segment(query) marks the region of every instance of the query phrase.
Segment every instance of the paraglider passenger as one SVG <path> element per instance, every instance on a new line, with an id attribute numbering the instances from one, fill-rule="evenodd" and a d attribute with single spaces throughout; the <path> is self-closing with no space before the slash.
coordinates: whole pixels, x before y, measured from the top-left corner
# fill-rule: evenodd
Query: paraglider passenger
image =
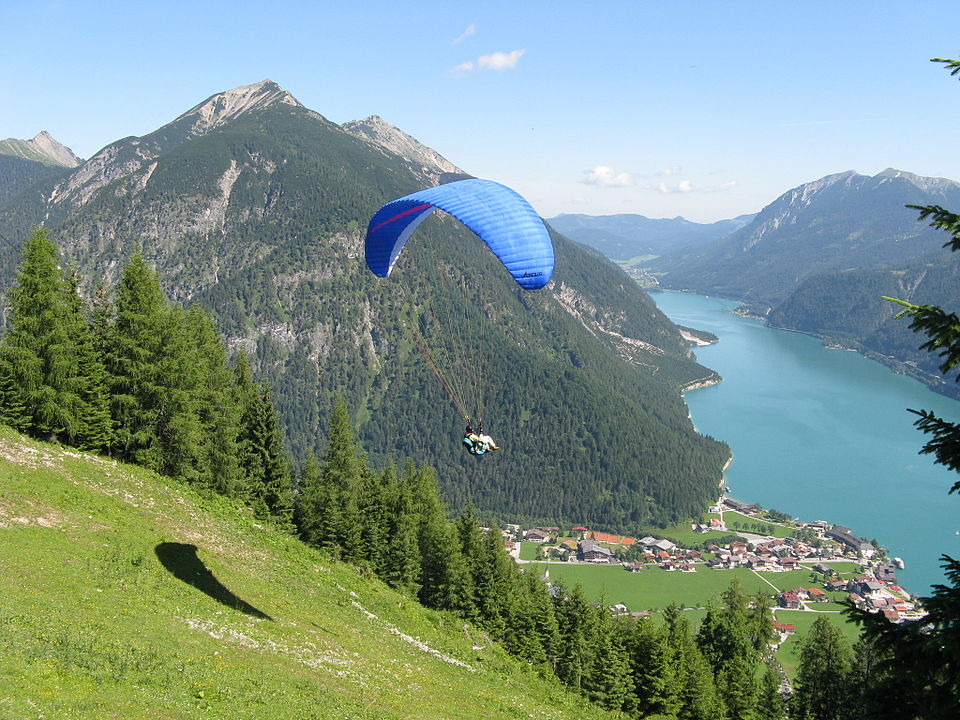
<path id="1" fill-rule="evenodd" d="M 483 433 L 482 427 L 475 432 L 469 423 L 464 431 L 463 443 L 471 454 L 477 455 L 481 455 L 487 452 L 501 449 L 493 440 L 490 436 Z"/>

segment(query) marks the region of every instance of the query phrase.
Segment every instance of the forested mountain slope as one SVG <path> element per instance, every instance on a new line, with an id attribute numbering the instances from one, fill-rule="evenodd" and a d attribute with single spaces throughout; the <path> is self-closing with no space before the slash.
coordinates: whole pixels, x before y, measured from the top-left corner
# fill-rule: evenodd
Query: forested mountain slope
<path id="1" fill-rule="evenodd" d="M 903 307 L 882 298 L 893 297 L 919 305 L 953 306 L 960 292 L 960 262 L 955 256 L 939 253 L 904 266 L 879 270 L 852 270 L 815 276 L 803 282 L 781 303 L 771 310 L 768 324 L 814 334 L 830 342 L 858 350 L 902 372 L 912 375 L 944 394 L 957 398 L 956 372 L 942 375 L 938 367 L 941 360 L 937 354 L 919 350 L 921 339 L 910 329 L 907 321 L 894 317 Z"/>
<path id="2" fill-rule="evenodd" d="M 122 139 L 108 146 L 69 175 L 32 186 L 0 204 L 0 233 L 19 239 L 43 221 L 69 262 L 76 264 L 89 294 L 103 281 L 110 289 L 127 258 L 139 250 L 157 267 L 169 295 L 185 303 L 198 302 L 214 316 L 230 347 L 251 352 L 258 375 L 269 378 L 296 457 L 318 449 L 321 428 L 334 396 L 343 393 L 360 423 L 362 443 L 379 459 L 413 456 L 437 466 L 448 498 L 457 504 L 471 497 L 480 510 L 501 517 L 596 523 L 626 529 L 641 522 L 665 522 L 699 512 L 714 495 L 727 447 L 695 434 L 677 390 L 714 374 L 696 363 L 676 329 L 618 268 L 557 235 L 555 280 L 544 291 L 521 292 L 478 239 L 450 218 L 432 217 L 415 235 L 390 280 L 380 280 L 366 270 L 361 249 L 367 219 L 385 201 L 436 183 L 452 168 L 430 165 L 428 152 L 408 160 L 377 140 L 396 134 L 350 132 L 306 108 L 276 84 L 266 81 L 215 95 L 149 135 Z M 458 321 L 429 334 L 435 349 L 466 342 L 489 381 L 484 419 L 506 450 L 479 463 L 458 447 L 463 424 L 409 335 L 410 324 L 446 317 L 455 309 Z M 16 264 L 16 249 L 4 248 L 2 283 L 8 287 Z"/>
<path id="3" fill-rule="evenodd" d="M 452 718 L 601 718 L 614 717 L 510 657 L 483 632 L 448 613 L 430 611 L 354 567 L 332 561 L 284 532 L 263 525 L 242 507 L 223 497 L 198 495 L 193 488 L 138 468 L 28 440 L 0 427 L 0 553 L 5 581 L 0 585 L 0 675 L 3 717 L 183 719 L 202 717 L 248 720 Z"/>
<path id="4" fill-rule="evenodd" d="M 763 209 L 751 223 L 730 236 L 707 247 L 663 256 L 650 264 L 664 274 L 660 281 L 665 287 L 694 290 L 736 298 L 761 307 L 770 307 L 783 300 L 804 280 L 819 274 L 856 269 L 875 269 L 902 265 L 936 252 L 943 242 L 938 232 L 916 221 L 916 213 L 904 206 L 938 204 L 948 207 L 960 205 L 960 184 L 940 178 L 926 178 L 890 169 L 871 177 L 848 171 L 794 188 Z"/>

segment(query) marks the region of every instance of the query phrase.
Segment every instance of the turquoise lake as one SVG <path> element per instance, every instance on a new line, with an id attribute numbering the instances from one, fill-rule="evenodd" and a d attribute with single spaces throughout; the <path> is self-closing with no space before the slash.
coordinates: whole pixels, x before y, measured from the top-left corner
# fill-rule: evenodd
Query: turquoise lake
<path id="1" fill-rule="evenodd" d="M 945 582 L 938 558 L 944 554 L 960 557 L 960 497 L 946 494 L 957 475 L 933 463 L 932 456 L 917 454 L 927 437 L 913 427 L 914 416 L 906 408 L 931 410 L 951 421 L 960 418 L 960 402 L 936 394 L 917 381 L 896 374 L 854 352 L 826 349 L 813 337 L 765 327 L 761 322 L 732 314 L 737 302 L 687 293 L 668 292 L 651 294 L 662 311 L 678 324 L 711 332 L 721 338 L 717 344 L 694 349 L 699 362 L 720 373 L 724 380 L 716 386 L 688 392 L 685 397 L 698 431 L 729 443 L 735 458 L 726 475 L 731 497 L 786 512 L 803 520 L 824 520 L 845 526 L 864 539 L 876 539 L 907 564 L 897 574 L 900 581 L 912 593 L 928 595 L 932 584 Z"/>

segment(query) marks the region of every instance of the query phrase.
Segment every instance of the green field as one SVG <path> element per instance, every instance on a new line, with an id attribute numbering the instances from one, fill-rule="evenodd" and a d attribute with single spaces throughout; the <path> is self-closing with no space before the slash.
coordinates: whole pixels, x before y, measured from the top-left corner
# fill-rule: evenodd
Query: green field
<path id="1" fill-rule="evenodd" d="M 192 720 L 198 717 L 223 720 L 418 720 L 422 718 L 508 720 L 530 716 L 571 720 L 613 717 L 517 661 L 454 615 L 429 611 L 355 567 L 332 561 L 288 534 L 272 528 L 229 499 L 200 495 L 192 488 L 138 468 L 27 440 L 0 426 L 0 705 L 1 718 L 69 718 L 73 720 Z"/>
<path id="2" fill-rule="evenodd" d="M 809 630 L 814 621 L 819 617 L 826 617 L 839 628 L 844 637 L 851 647 L 859 637 L 859 628 L 855 625 L 846 621 L 846 617 L 838 613 L 829 613 L 825 614 L 790 610 L 775 610 L 775 617 L 781 623 L 795 625 L 796 633 L 788 638 L 775 654 L 790 677 L 794 676 L 799 660 L 797 649 L 799 643 Z"/>
<path id="3" fill-rule="evenodd" d="M 629 572 L 620 565 L 598 565 L 549 563 L 550 581 L 562 580 L 571 587 L 578 583 L 582 586 L 589 601 L 596 601 L 604 594 L 609 604 L 622 603 L 632 611 L 663 609 L 672 603 L 686 607 L 704 607 L 710 599 L 723 592 L 737 577 L 745 593 L 752 594 L 762 588 L 773 593 L 773 589 L 748 569 L 712 570 L 700 566 L 695 573 L 669 572 L 650 565 L 638 573 Z M 535 570 L 540 577 L 544 574 L 544 563 L 531 563 L 525 568 Z"/>
<path id="4" fill-rule="evenodd" d="M 733 533 L 729 531 L 708 531 L 704 533 L 697 532 L 692 529 L 689 521 L 662 528 L 648 528 L 647 531 L 651 536 L 671 538 L 682 547 L 691 548 L 699 547 L 706 543 L 719 538 L 729 537 Z M 706 514 L 707 520 L 720 517 L 715 514 Z"/>
<path id="5" fill-rule="evenodd" d="M 538 550 L 543 547 L 543 543 L 537 543 L 533 542 L 521 541 L 520 546 L 520 551 L 519 556 L 520 560 L 529 561 L 535 561 Z"/>
<path id="6" fill-rule="evenodd" d="M 761 534 L 781 538 L 793 535 L 796 530 L 792 528 L 747 516 L 733 510 L 724 510 L 723 518 L 728 530 Z"/>

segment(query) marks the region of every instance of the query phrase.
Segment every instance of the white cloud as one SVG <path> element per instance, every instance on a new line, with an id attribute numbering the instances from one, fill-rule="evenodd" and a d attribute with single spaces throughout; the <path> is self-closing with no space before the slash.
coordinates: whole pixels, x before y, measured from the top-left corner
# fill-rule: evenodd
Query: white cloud
<path id="1" fill-rule="evenodd" d="M 684 193 L 693 191 L 692 183 L 688 180 L 684 180 L 679 182 L 677 186 L 677 192 L 681 192 Z"/>
<path id="2" fill-rule="evenodd" d="M 473 71 L 474 65 L 472 61 L 467 61 L 456 66 L 449 71 L 449 75 L 457 77 L 468 74 Z"/>
<path id="3" fill-rule="evenodd" d="M 520 50 L 514 50 L 508 53 L 502 52 L 497 52 L 487 55 L 482 56 L 478 58 L 478 67 L 500 71 L 512 69 L 516 66 L 520 59 L 526 51 L 522 49 Z"/>
<path id="4" fill-rule="evenodd" d="M 635 185 L 635 178 L 629 173 L 622 172 L 618 174 L 613 168 L 606 166 L 597 166 L 592 170 L 586 171 L 582 182 L 589 185 L 594 185 L 604 187 L 627 187 Z"/>
<path id="5" fill-rule="evenodd" d="M 452 44 L 458 44 L 462 42 L 466 38 L 476 34 L 476 28 L 474 24 L 470 24 L 463 32 L 462 34 L 452 41 Z"/>
<path id="6" fill-rule="evenodd" d="M 669 168 L 665 168 L 661 170 L 656 173 L 657 176 L 665 177 L 669 177 L 677 175 L 681 172 L 681 168 L 677 167 L 671 167 Z"/>

